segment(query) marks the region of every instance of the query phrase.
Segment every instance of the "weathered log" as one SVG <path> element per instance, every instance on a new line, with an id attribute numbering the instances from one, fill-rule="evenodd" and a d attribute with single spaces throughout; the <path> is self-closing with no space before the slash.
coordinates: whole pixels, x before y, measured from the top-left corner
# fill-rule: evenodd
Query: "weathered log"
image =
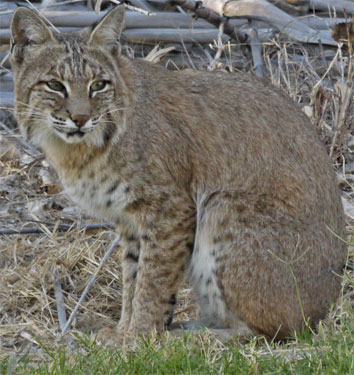
<path id="1" fill-rule="evenodd" d="M 129 41 L 142 43 L 140 42 L 153 43 L 159 42 L 170 43 L 192 43 L 196 42 L 201 43 L 210 43 L 217 38 L 218 31 L 215 29 L 179 29 L 159 28 L 161 29 L 153 28 L 147 28 L 145 29 L 129 29 L 124 31 L 123 36 Z M 10 29 L 0 29 L 0 43 L 8 43 L 10 39 Z M 62 32 L 79 30 L 75 28 L 58 28 Z M 225 35 L 222 40 L 226 43 L 229 38 Z"/>
<path id="2" fill-rule="evenodd" d="M 219 15 L 207 8 L 199 7 L 199 2 L 192 0 L 171 0 L 172 2 L 181 6 L 184 8 L 194 12 L 196 16 L 201 18 L 212 24 L 218 28 L 222 20 Z M 233 39 L 241 43 L 248 43 L 248 36 L 241 31 L 240 30 L 236 30 L 234 26 L 230 23 L 226 22 L 224 26 L 224 33 L 228 35 Z"/>
<path id="3" fill-rule="evenodd" d="M 154 9 L 144 0 L 130 0 L 129 2 L 134 6 L 138 8 L 140 8 L 147 11 L 151 11 Z"/>
<path id="4" fill-rule="evenodd" d="M 49 5 L 44 9 L 48 9 L 46 10 L 52 9 L 59 8 L 63 10 L 70 10 L 74 9 L 76 11 L 87 11 L 87 5 L 85 4 L 87 0 L 60 0 Z M 5 9 L 14 11 L 18 6 L 23 6 L 30 7 L 29 3 L 24 0 L 22 1 L 16 0 L 7 0 L 9 1 L 0 0 L 1 4 Z M 36 3 L 34 0 L 30 0 L 30 2 L 35 9 L 42 10 L 41 4 Z"/>
<path id="5" fill-rule="evenodd" d="M 2 79 L 4 78 L 0 77 L 0 90 L 1 88 L 0 97 L 0 102 L 1 100 L 1 96 L 3 92 L 13 92 L 14 88 L 14 84 L 12 80 L 6 79 Z"/>
<path id="6" fill-rule="evenodd" d="M 184 43 L 193 43 L 197 42 L 202 44 L 206 43 L 210 43 L 217 39 L 218 30 L 214 29 L 197 29 L 193 30 L 189 29 L 172 29 L 164 28 L 160 29 L 156 28 L 154 29 L 131 29 L 123 31 L 123 36 L 129 41 L 135 43 L 154 43 L 158 42 L 165 43 L 175 43 L 179 44 L 183 40 Z M 275 35 L 272 29 L 258 29 L 260 43 L 271 42 Z M 245 34 L 249 41 L 250 29 L 244 29 Z M 224 34 L 223 39 L 223 43 L 226 43 L 230 38 Z"/>
<path id="7" fill-rule="evenodd" d="M 257 27 L 254 25 L 254 21 L 250 21 L 250 25 L 251 27 L 250 31 L 251 47 L 252 56 L 254 68 L 256 72 L 257 75 L 262 77 L 264 76 L 262 58 L 262 54 L 260 41 L 259 39 Z"/>
<path id="8" fill-rule="evenodd" d="M 321 31 L 315 31 L 276 7 L 264 0 L 241 0 L 237 1 L 223 0 L 202 0 L 204 5 L 219 14 L 228 17 L 240 17 L 253 19 L 268 23 L 297 41 L 308 43 L 316 43 L 317 45 L 319 38 L 323 44 L 336 46 L 337 44 L 331 36 L 329 32 Z"/>
<path id="9" fill-rule="evenodd" d="M 5 44 L 9 43 L 11 34 L 10 29 L 0 29 L 0 43 Z M 66 32 L 78 30 L 77 28 L 71 28 L 67 27 L 69 28 L 59 28 L 59 31 L 62 32 Z"/>
<path id="10" fill-rule="evenodd" d="M 346 12 L 348 16 L 353 15 L 354 13 L 354 2 L 352 1 L 338 0 L 310 0 L 310 7 L 315 9 L 317 10 L 326 11 L 335 9 L 337 13 L 338 12 L 342 14 Z"/>
<path id="11" fill-rule="evenodd" d="M 126 29 L 137 28 L 164 28 L 168 27 L 185 28 L 210 28 L 210 23 L 200 18 L 197 20 L 190 14 L 185 14 L 169 12 L 154 12 L 155 16 L 148 16 L 136 12 L 128 11 L 126 14 Z M 99 14 L 89 11 L 82 12 L 74 11 L 46 11 L 41 13 L 52 23 L 57 27 L 85 27 L 90 26 L 101 19 L 105 15 L 105 11 Z M 338 23 L 345 22 L 346 18 L 331 18 L 329 17 L 323 18 L 313 15 L 309 15 L 296 19 L 315 30 L 322 29 L 327 29 Z M 11 13 L 7 14 L 0 14 L 0 29 L 10 28 Z M 247 23 L 247 18 L 228 19 L 227 25 L 231 28 L 239 27 Z"/>
<path id="12" fill-rule="evenodd" d="M 291 15 L 297 15 L 295 16 L 304 15 L 308 13 L 309 7 L 309 0 L 266 0 L 285 12 Z"/>
<path id="13" fill-rule="evenodd" d="M 126 22 L 125 27 L 126 29 L 137 28 L 167 28 L 175 27 L 178 28 L 210 28 L 210 23 L 202 19 L 195 20 L 195 18 L 190 14 L 184 14 L 169 12 L 154 12 L 155 16 L 148 16 L 136 12 L 128 11 L 126 14 Z M 40 13 L 57 27 L 85 27 L 90 26 L 101 19 L 106 13 L 102 12 L 98 14 L 88 11 L 84 12 L 68 11 L 47 11 Z M 0 29 L 10 28 L 11 14 L 0 14 Z M 236 19 L 229 23 L 232 28 L 245 24 L 246 19 Z"/>
<path id="14" fill-rule="evenodd" d="M 321 17 L 321 18 L 315 15 L 308 15 L 297 19 L 299 21 L 312 28 L 315 30 L 328 30 L 329 28 L 333 28 L 336 24 L 345 22 L 347 20 L 344 18 L 339 18 Z"/>
<path id="15" fill-rule="evenodd" d="M 216 39 L 218 35 L 218 31 L 214 29 L 194 29 L 196 30 L 188 29 L 171 29 L 164 28 L 160 29 L 132 29 L 123 31 L 123 36 L 129 41 L 137 43 L 154 43 L 158 42 L 167 43 L 196 43 L 208 43 L 212 42 Z M 226 43 L 229 38 L 227 36 L 223 36 L 223 42 Z"/>
<path id="16" fill-rule="evenodd" d="M 11 108 L 14 106 L 14 96 L 13 92 L 4 92 L 0 91 L 0 107 Z"/>
<path id="17" fill-rule="evenodd" d="M 310 0 L 309 4 L 311 8 L 318 10 L 326 11 L 329 9 L 334 9 L 338 12 L 342 13 L 346 11 L 348 15 L 354 14 L 354 4 L 352 1 L 340 0 Z M 206 7 L 212 10 L 219 15 L 223 15 L 227 16 L 226 10 L 237 9 L 235 6 L 235 3 L 240 3 L 244 2 L 253 3 L 253 0 L 245 0 L 247 1 L 239 0 L 201 0 Z"/>

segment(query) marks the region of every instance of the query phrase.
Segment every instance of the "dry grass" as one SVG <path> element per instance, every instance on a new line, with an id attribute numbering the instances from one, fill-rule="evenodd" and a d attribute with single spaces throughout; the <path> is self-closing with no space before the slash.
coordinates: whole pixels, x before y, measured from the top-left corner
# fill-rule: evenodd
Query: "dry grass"
<path id="1" fill-rule="evenodd" d="M 96 271 L 101 259 L 115 236 L 111 231 L 103 229 L 92 231 L 81 230 L 77 225 L 93 221 L 72 205 L 61 193 L 55 174 L 39 155 L 33 157 L 29 151 L 13 137 L 3 132 L 0 142 L 0 226 L 14 228 L 37 227 L 41 230 L 38 234 L 0 235 L 0 358 L 23 350 L 35 353 L 42 353 L 37 341 L 52 347 L 60 337 L 60 330 L 55 289 L 56 282 L 60 281 L 67 313 L 73 310 L 90 278 Z M 267 74 L 275 84 L 283 87 L 295 101 L 301 103 L 314 124 L 327 148 L 340 177 L 340 182 L 347 204 L 347 211 L 354 219 L 354 188 L 354 156 L 352 150 L 354 145 L 353 74 L 353 55 L 342 49 L 326 51 L 332 54 L 331 63 L 326 65 L 320 52 L 308 50 L 301 46 L 275 42 L 265 48 L 265 63 Z M 118 320 L 121 303 L 121 280 L 118 248 L 104 266 L 76 318 L 71 332 L 96 332 L 102 326 L 111 326 Z M 354 302 L 354 273 L 348 270 L 343 279 L 343 291 L 335 308 L 318 330 L 318 337 L 330 331 L 339 333 L 338 319 L 350 311 Z M 187 285 L 181 292 L 175 318 L 179 320 L 186 320 L 198 313 Z M 222 355 L 225 347 L 205 334 L 200 337 L 200 345 L 213 353 L 208 358 L 215 360 Z M 299 350 L 295 346 L 272 349 L 272 353 L 296 358 Z M 248 346 L 244 355 L 252 357 L 252 350 L 257 351 L 258 355 L 269 355 L 266 347 L 259 348 L 256 341 Z M 67 232 L 60 232 L 57 228 L 49 229 L 48 224 L 69 223 L 73 228 Z M 228 64 L 218 64 L 219 68 L 233 70 L 232 55 L 225 49 Z M 354 232 L 353 220 L 348 216 L 348 234 L 350 238 Z M 354 248 L 350 247 L 349 259 L 354 262 Z M 301 352 L 312 349 L 302 347 Z"/>
<path id="2" fill-rule="evenodd" d="M 58 340 L 61 331 L 59 325 L 57 303 L 55 295 L 56 282 L 60 281 L 67 313 L 72 311 L 110 244 L 116 235 L 111 231 L 103 229 L 95 230 L 78 229 L 78 224 L 92 223 L 92 220 L 84 216 L 60 193 L 54 172 L 45 162 L 33 160 L 26 164 L 27 157 L 3 136 L 2 141 L 3 152 L 0 162 L 1 173 L 0 177 L 1 227 L 21 228 L 36 227 L 41 231 L 33 234 L 5 235 L 0 236 L 0 356 L 20 351 L 32 344 L 35 352 L 37 338 L 49 345 Z M 121 279 L 119 258 L 120 248 L 117 248 L 105 264 L 75 319 L 72 332 L 96 332 L 102 326 L 112 326 L 118 321 L 121 303 Z M 178 319 L 184 320 L 196 311 L 195 304 L 189 302 L 190 289 L 186 288 L 180 292 L 180 301 L 176 313 Z M 72 229 L 67 232 L 48 229 L 48 223 L 72 223 Z M 43 184 L 43 177 L 51 182 Z"/>

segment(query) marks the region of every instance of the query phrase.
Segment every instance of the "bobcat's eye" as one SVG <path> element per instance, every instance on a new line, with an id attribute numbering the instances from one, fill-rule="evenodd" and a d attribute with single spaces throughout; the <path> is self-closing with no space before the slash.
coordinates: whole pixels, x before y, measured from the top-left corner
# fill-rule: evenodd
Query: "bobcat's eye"
<path id="1" fill-rule="evenodd" d="M 106 86 L 107 85 L 107 81 L 101 80 L 100 81 L 96 81 L 92 83 L 90 89 L 93 91 L 99 91 L 103 90 Z"/>
<path id="2" fill-rule="evenodd" d="M 65 89 L 64 85 L 58 81 L 54 80 L 52 80 L 47 82 L 47 86 L 51 89 L 55 91 L 64 91 Z"/>

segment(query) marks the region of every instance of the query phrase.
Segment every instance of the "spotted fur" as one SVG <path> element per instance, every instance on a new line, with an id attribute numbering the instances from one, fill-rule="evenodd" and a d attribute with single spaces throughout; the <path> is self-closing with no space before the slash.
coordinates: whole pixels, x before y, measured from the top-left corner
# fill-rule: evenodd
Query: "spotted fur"
<path id="1" fill-rule="evenodd" d="M 20 6 L 15 12 L 12 22 L 12 61 L 16 95 L 16 115 L 23 134 L 43 150 L 58 173 L 69 197 L 91 214 L 115 222 L 122 237 L 123 303 L 120 324 L 110 337 L 117 341 L 155 329 L 160 332 L 171 320 L 179 286 L 187 273 L 200 302 L 201 320 L 184 326 L 193 328 L 206 325 L 244 335 L 261 333 L 270 336 L 286 337 L 304 326 L 303 313 L 313 327 L 323 317 L 339 294 L 341 270 L 346 256 L 346 245 L 338 238 L 344 233 L 344 216 L 333 170 L 310 122 L 293 101 L 265 80 L 241 73 L 172 72 L 146 62 L 132 61 L 121 55 L 118 41 L 123 27 L 124 7 L 114 8 L 95 28 L 70 34 L 55 34 L 36 13 Z"/>

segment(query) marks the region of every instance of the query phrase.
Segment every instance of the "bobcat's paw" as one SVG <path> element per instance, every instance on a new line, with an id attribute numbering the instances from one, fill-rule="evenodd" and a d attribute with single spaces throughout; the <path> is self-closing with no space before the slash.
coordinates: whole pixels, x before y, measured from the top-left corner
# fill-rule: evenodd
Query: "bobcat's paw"
<path id="1" fill-rule="evenodd" d="M 128 336 L 121 332 L 116 329 L 109 328 L 105 328 L 101 330 L 100 330 L 97 335 L 96 342 L 100 345 L 107 347 L 114 348 L 120 348 L 126 345 L 127 343 Z"/>

